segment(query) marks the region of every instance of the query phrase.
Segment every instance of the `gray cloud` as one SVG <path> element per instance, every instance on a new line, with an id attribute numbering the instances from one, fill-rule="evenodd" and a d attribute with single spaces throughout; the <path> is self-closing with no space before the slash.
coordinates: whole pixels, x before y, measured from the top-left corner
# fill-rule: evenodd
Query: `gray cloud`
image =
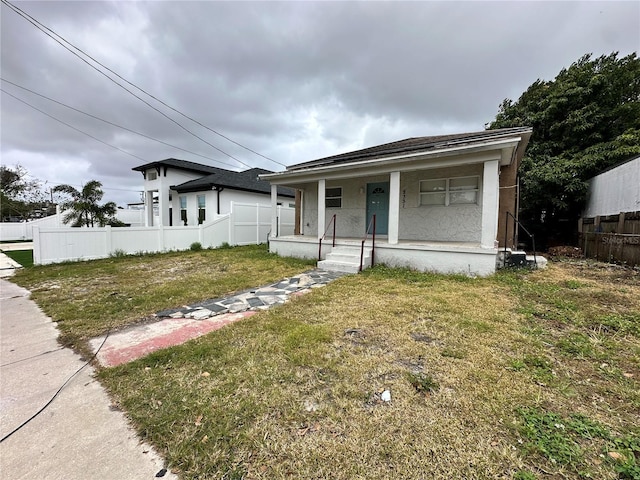
<path id="1" fill-rule="evenodd" d="M 620 50 L 622 56 L 637 50 L 640 45 L 640 5 L 636 2 L 361 2 L 355 3 L 319 2 L 52 2 L 17 2 L 22 9 L 127 78 L 172 105 L 239 142 L 274 159 L 289 164 L 412 136 L 481 129 L 485 122 L 492 121 L 503 98 L 516 98 L 537 78 L 550 79 L 585 53 L 600 55 Z M 235 166 L 236 162 L 191 136 L 104 78 L 2 5 L 2 77 L 100 117 Z M 2 164 L 22 163 L 36 177 L 55 182 L 78 183 L 96 178 L 104 183 L 108 197 L 120 203 L 137 200 L 142 178 L 130 169 L 141 161 L 98 143 L 2 95 Z M 90 134 L 149 161 L 173 156 L 210 164 L 202 158 L 138 137 L 35 98 L 3 82 L 3 88 Z M 173 118 L 228 153 L 253 166 L 278 169 L 278 165 L 250 153 L 171 113 Z"/>

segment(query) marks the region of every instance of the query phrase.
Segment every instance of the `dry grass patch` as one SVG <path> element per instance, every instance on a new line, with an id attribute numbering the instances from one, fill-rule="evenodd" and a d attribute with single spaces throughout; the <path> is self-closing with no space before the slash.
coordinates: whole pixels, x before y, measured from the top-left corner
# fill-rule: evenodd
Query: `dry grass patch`
<path id="1" fill-rule="evenodd" d="M 33 267 L 17 272 L 12 281 L 30 290 L 33 298 L 48 315 L 57 321 L 62 332 L 61 339 L 65 344 L 82 348 L 85 340 L 146 318 L 158 311 L 188 304 L 277 281 L 309 268 L 309 262 L 292 259 L 284 259 L 267 253 L 265 245 L 227 249 L 175 252 L 145 255 L 116 257 L 108 259 Z"/>
<path id="2" fill-rule="evenodd" d="M 511 289 L 496 281 L 439 276 L 379 268 L 364 275 L 346 277 L 282 307 L 258 315 L 215 334 L 122 367 L 103 372 L 104 379 L 146 437 L 164 452 L 170 464 L 186 478 L 509 478 L 527 467 L 517 436 L 518 405 L 538 404 L 547 393 L 524 371 L 511 369 L 512 361 L 537 348 L 521 330 L 523 317 L 516 313 Z M 162 404 L 154 408 L 147 399 L 156 397 Z M 391 402 L 381 400 L 385 389 L 391 393 Z"/>
<path id="3" fill-rule="evenodd" d="M 328 286 L 183 345 L 160 351 L 134 362 L 100 372 L 100 377 L 146 439 L 155 445 L 183 478 L 265 479 L 282 478 L 388 479 L 407 478 L 530 479 L 640 478 L 640 385 L 640 280 L 638 272 L 586 262 L 562 262 L 538 272 L 505 272 L 487 279 L 435 275 L 381 267 L 335 281 Z M 148 260 L 117 266 L 106 261 L 89 276 L 88 272 L 50 269 L 30 280 L 38 300 L 55 304 L 57 290 L 63 290 L 70 309 L 89 312 L 95 295 L 120 297 L 131 281 L 147 304 L 139 312 L 148 312 L 187 302 L 193 293 L 197 299 L 266 282 L 287 276 L 305 265 L 271 257 L 252 247 L 245 250 L 188 253 L 179 261 L 168 254 L 156 271 Z M 85 324 L 69 314 L 66 329 L 76 335 L 85 335 L 98 326 Z M 85 279 L 99 277 L 103 290 L 92 290 Z M 171 281 L 156 281 L 159 275 Z"/>

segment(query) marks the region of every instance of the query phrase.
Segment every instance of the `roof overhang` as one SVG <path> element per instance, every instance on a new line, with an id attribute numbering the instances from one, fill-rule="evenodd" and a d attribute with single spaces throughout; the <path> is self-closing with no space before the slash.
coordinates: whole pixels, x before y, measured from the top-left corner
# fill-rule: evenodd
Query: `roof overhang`
<path id="1" fill-rule="evenodd" d="M 324 165 L 269 174 L 260 175 L 261 179 L 269 181 L 273 184 L 280 185 L 296 184 L 323 179 L 353 178 L 360 177 L 364 174 L 369 175 L 385 174 L 395 171 L 403 172 L 475 164 L 493 160 L 499 160 L 501 166 L 510 165 L 514 162 L 519 163 L 532 132 L 522 132 L 513 136 L 465 145 L 447 147 L 435 150 L 428 150 L 405 154 L 384 156 L 369 160 L 348 162 L 331 165 Z"/>

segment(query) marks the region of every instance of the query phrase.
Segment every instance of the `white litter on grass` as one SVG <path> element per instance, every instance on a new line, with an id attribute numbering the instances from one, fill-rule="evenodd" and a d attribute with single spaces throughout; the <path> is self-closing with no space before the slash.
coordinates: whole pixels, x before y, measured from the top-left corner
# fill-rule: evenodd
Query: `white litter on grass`
<path id="1" fill-rule="evenodd" d="M 380 397 L 382 401 L 386 402 L 390 402 L 391 400 L 391 394 L 389 390 L 384 390 L 381 395 Z"/>

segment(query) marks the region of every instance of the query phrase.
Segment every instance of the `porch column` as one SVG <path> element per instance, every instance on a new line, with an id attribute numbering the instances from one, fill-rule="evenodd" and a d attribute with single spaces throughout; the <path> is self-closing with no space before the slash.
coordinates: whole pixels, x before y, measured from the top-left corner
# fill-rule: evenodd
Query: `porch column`
<path id="1" fill-rule="evenodd" d="M 271 184 L 271 232 L 270 237 L 274 238 L 277 237 L 278 220 L 277 217 L 278 210 L 277 206 L 278 194 L 277 185 Z"/>
<path id="2" fill-rule="evenodd" d="M 400 171 L 390 173 L 389 205 L 388 228 L 388 244 L 397 244 L 399 236 L 399 220 L 400 198 Z"/>
<path id="3" fill-rule="evenodd" d="M 168 191 L 161 189 L 159 191 L 159 204 L 158 202 L 159 210 L 159 226 L 168 226 Z"/>
<path id="4" fill-rule="evenodd" d="M 499 190 L 499 160 L 492 160 L 484 162 L 482 194 L 482 200 L 481 247 L 486 248 L 494 248 L 495 244 L 498 226 Z"/>
<path id="5" fill-rule="evenodd" d="M 325 209 L 326 183 L 325 179 L 318 180 L 318 204 L 317 233 L 317 238 L 320 239 L 323 235 L 326 227 L 325 222 Z"/>
<path id="6" fill-rule="evenodd" d="M 144 209 L 145 215 L 145 227 L 149 227 L 153 226 L 153 191 L 148 189 L 145 193 L 144 201 L 145 201 Z"/>

